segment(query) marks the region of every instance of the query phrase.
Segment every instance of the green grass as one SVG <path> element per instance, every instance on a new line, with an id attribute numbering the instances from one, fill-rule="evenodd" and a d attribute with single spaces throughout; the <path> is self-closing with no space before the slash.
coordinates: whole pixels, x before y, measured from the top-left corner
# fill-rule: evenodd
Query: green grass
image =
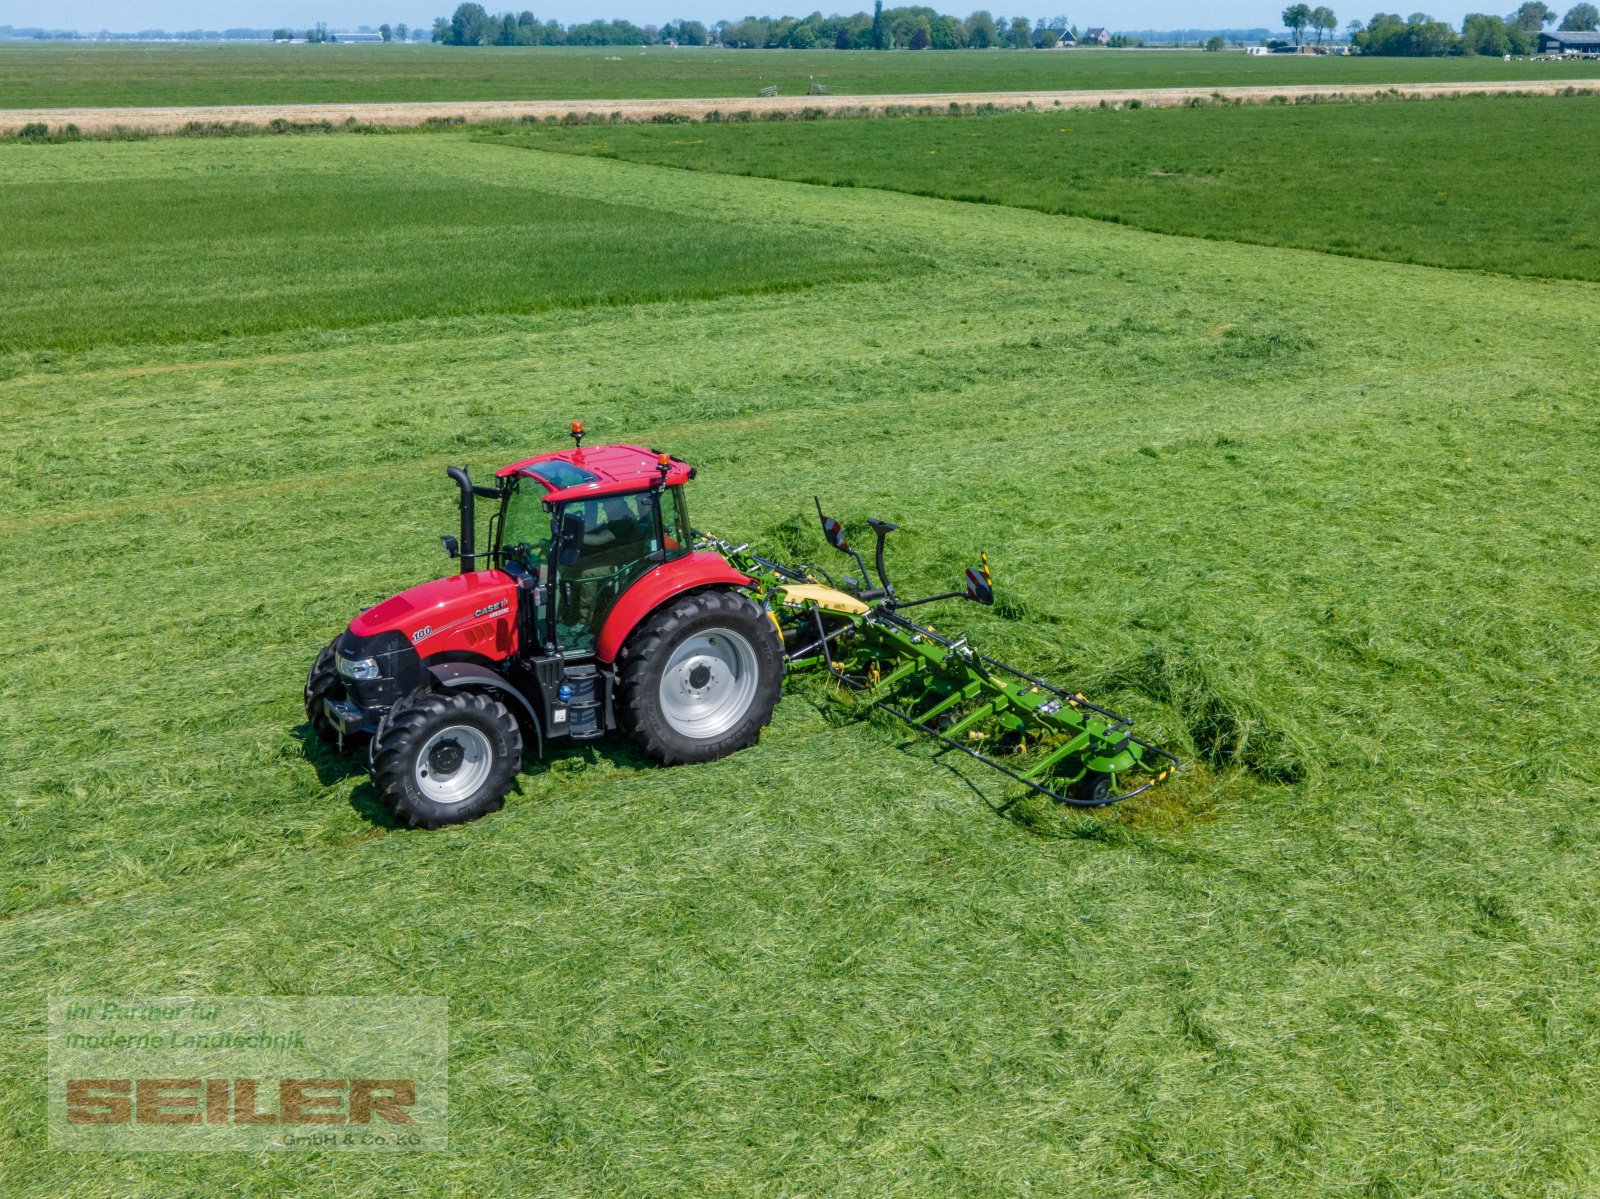
<path id="1" fill-rule="evenodd" d="M 0 1193 L 15 1196 L 375 1195 L 1586 1195 L 1600 1189 L 1600 999 L 1596 995 L 1598 690 L 1596 289 L 1180 238 L 1020 210 L 532 152 L 443 136 L 0 147 L 0 187 L 105 185 L 287 172 L 521 190 L 828 244 L 869 238 L 886 273 L 797 290 L 211 339 L 10 354 L 0 375 L 0 496 L 14 585 L 4 607 L 0 979 Z M 573 416 L 599 437 L 667 446 L 696 463 L 695 522 L 738 539 L 790 539 L 818 491 L 847 522 L 890 517 L 907 587 L 944 583 L 983 545 L 1007 606 L 944 617 L 1001 655 L 1127 705 L 1194 763 L 1159 799 L 1080 819 L 1031 806 L 1015 821 L 996 817 L 947 762 L 871 723 L 835 722 L 813 691 L 793 690 L 758 747 L 707 767 L 651 770 L 615 744 L 532 763 L 503 813 L 434 835 L 390 829 L 358 768 L 306 745 L 299 686 L 313 652 L 363 604 L 447 568 L 435 540 L 454 520 L 445 462 L 490 466 L 557 442 Z M 82 993 L 446 994 L 450 999 L 451 1153 L 437 1156 L 64 1155 L 44 1145 L 45 998 Z"/>
<path id="2" fill-rule="evenodd" d="M 725 173 L 759 175 L 844 186 L 883 188 L 1111 220 L 1161 232 L 1311 249 L 1405 262 L 1538 276 L 1600 279 L 1600 206 L 1584 156 L 1571 153 L 1600 119 L 1600 96 L 1557 99 L 1497 97 L 1422 103 L 1105 111 L 854 122 L 808 122 L 793 129 L 758 123 L 669 128 L 634 126 L 539 129 L 522 137 L 529 146 Z"/>
<path id="3" fill-rule="evenodd" d="M 1254 58 L 1238 53 L 1113 51 L 1033 52 L 946 52 L 730 51 L 682 48 L 458 48 L 438 46 L 94 45 L 0 43 L 0 108 L 214 105 L 349 102 L 755 96 L 764 86 L 777 85 L 784 95 L 804 94 L 813 76 L 840 94 L 1103 88 L 1569 79 L 1596 77 L 1600 63 L 1504 62 L 1498 59 Z"/>
<path id="4" fill-rule="evenodd" d="M 425 168 L 402 172 L 372 158 L 330 175 L 327 154 L 293 149 L 237 158 L 223 171 L 201 170 L 183 181 L 100 169 L 115 156 L 58 155 L 39 162 L 0 190 L 0 220 L 13 232 L 0 250 L 0 349 L 85 347 L 115 341 L 165 342 L 303 329 L 348 327 L 415 316 L 504 313 L 790 288 L 826 279 L 861 277 L 881 269 L 858 238 L 809 238 L 688 216 L 643 204 L 619 205 L 551 194 L 530 179 L 508 184 L 438 174 Z M 683 253 L 692 242 L 716 248 L 703 260 Z"/>

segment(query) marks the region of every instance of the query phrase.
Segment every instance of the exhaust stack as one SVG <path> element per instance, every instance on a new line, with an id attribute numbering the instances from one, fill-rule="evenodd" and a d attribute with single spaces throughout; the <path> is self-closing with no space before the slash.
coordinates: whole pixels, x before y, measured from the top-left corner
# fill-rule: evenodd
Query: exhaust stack
<path id="1" fill-rule="evenodd" d="M 460 527 L 459 542 L 452 552 L 447 538 L 446 549 L 454 557 L 459 557 L 461 563 L 460 574 L 472 572 L 477 556 L 475 549 L 475 492 L 466 468 L 450 466 L 445 469 L 447 474 L 460 488 L 459 512 L 460 516 Z"/>

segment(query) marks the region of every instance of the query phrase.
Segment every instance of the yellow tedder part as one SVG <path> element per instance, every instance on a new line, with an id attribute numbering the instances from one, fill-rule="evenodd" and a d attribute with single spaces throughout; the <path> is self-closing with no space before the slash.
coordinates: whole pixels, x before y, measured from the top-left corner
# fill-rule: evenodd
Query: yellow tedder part
<path id="1" fill-rule="evenodd" d="M 866 603 L 841 591 L 819 584 L 795 584 L 785 583 L 781 588 L 787 605 L 799 607 L 809 600 L 823 611 L 847 615 L 862 615 L 870 609 Z"/>

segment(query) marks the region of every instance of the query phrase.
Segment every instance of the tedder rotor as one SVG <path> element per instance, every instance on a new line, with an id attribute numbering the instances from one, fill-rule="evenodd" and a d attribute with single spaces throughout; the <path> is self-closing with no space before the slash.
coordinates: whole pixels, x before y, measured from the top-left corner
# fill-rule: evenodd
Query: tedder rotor
<path id="1" fill-rule="evenodd" d="M 342 751 L 364 746 L 376 791 L 397 819 L 420 828 L 460 823 L 497 809 L 513 785 L 526 747 L 542 752 L 545 741 L 587 741 L 620 729 L 647 757 L 664 764 L 706 762 L 752 745 L 771 718 L 786 673 L 812 669 L 947 749 L 958 750 L 1032 792 L 1075 807 L 1101 807 L 1138 794 L 1166 779 L 1179 765 L 1172 753 L 1133 734 L 1129 720 L 1067 689 L 1012 667 L 904 615 L 908 609 L 941 601 L 995 602 L 987 556 L 966 573 L 964 589 L 918 598 L 898 595 L 885 567 L 885 541 L 898 526 L 873 518 L 875 585 L 839 523 L 817 510 L 827 541 L 854 562 L 860 575 L 835 577 L 820 566 L 788 563 L 692 530 L 683 492 L 696 470 L 667 454 L 636 446 L 584 447 L 582 423 L 573 422 L 574 447 L 502 467 L 493 486 L 474 485 L 465 468 L 447 468 L 460 491 L 460 534 L 442 540 L 461 573 L 408 589 L 363 612 L 312 663 L 305 688 L 307 719 L 322 741 Z M 489 501 L 488 549 L 476 549 L 477 501 Z"/>

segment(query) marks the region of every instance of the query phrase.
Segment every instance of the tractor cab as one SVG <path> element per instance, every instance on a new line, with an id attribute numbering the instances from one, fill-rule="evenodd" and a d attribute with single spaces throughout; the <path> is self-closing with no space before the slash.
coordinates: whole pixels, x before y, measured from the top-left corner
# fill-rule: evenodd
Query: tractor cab
<path id="1" fill-rule="evenodd" d="M 646 572 L 690 553 L 691 536 L 681 484 L 664 485 L 659 458 L 643 450 L 657 476 L 643 490 L 615 491 L 617 482 L 638 488 L 638 479 L 602 479 L 564 460 L 519 465 L 515 472 L 502 477 L 503 502 L 495 523 L 492 555 L 502 570 L 532 579 L 536 603 L 529 615 L 529 638 L 550 653 L 580 655 L 594 652 L 601 626 L 617 600 Z"/>

